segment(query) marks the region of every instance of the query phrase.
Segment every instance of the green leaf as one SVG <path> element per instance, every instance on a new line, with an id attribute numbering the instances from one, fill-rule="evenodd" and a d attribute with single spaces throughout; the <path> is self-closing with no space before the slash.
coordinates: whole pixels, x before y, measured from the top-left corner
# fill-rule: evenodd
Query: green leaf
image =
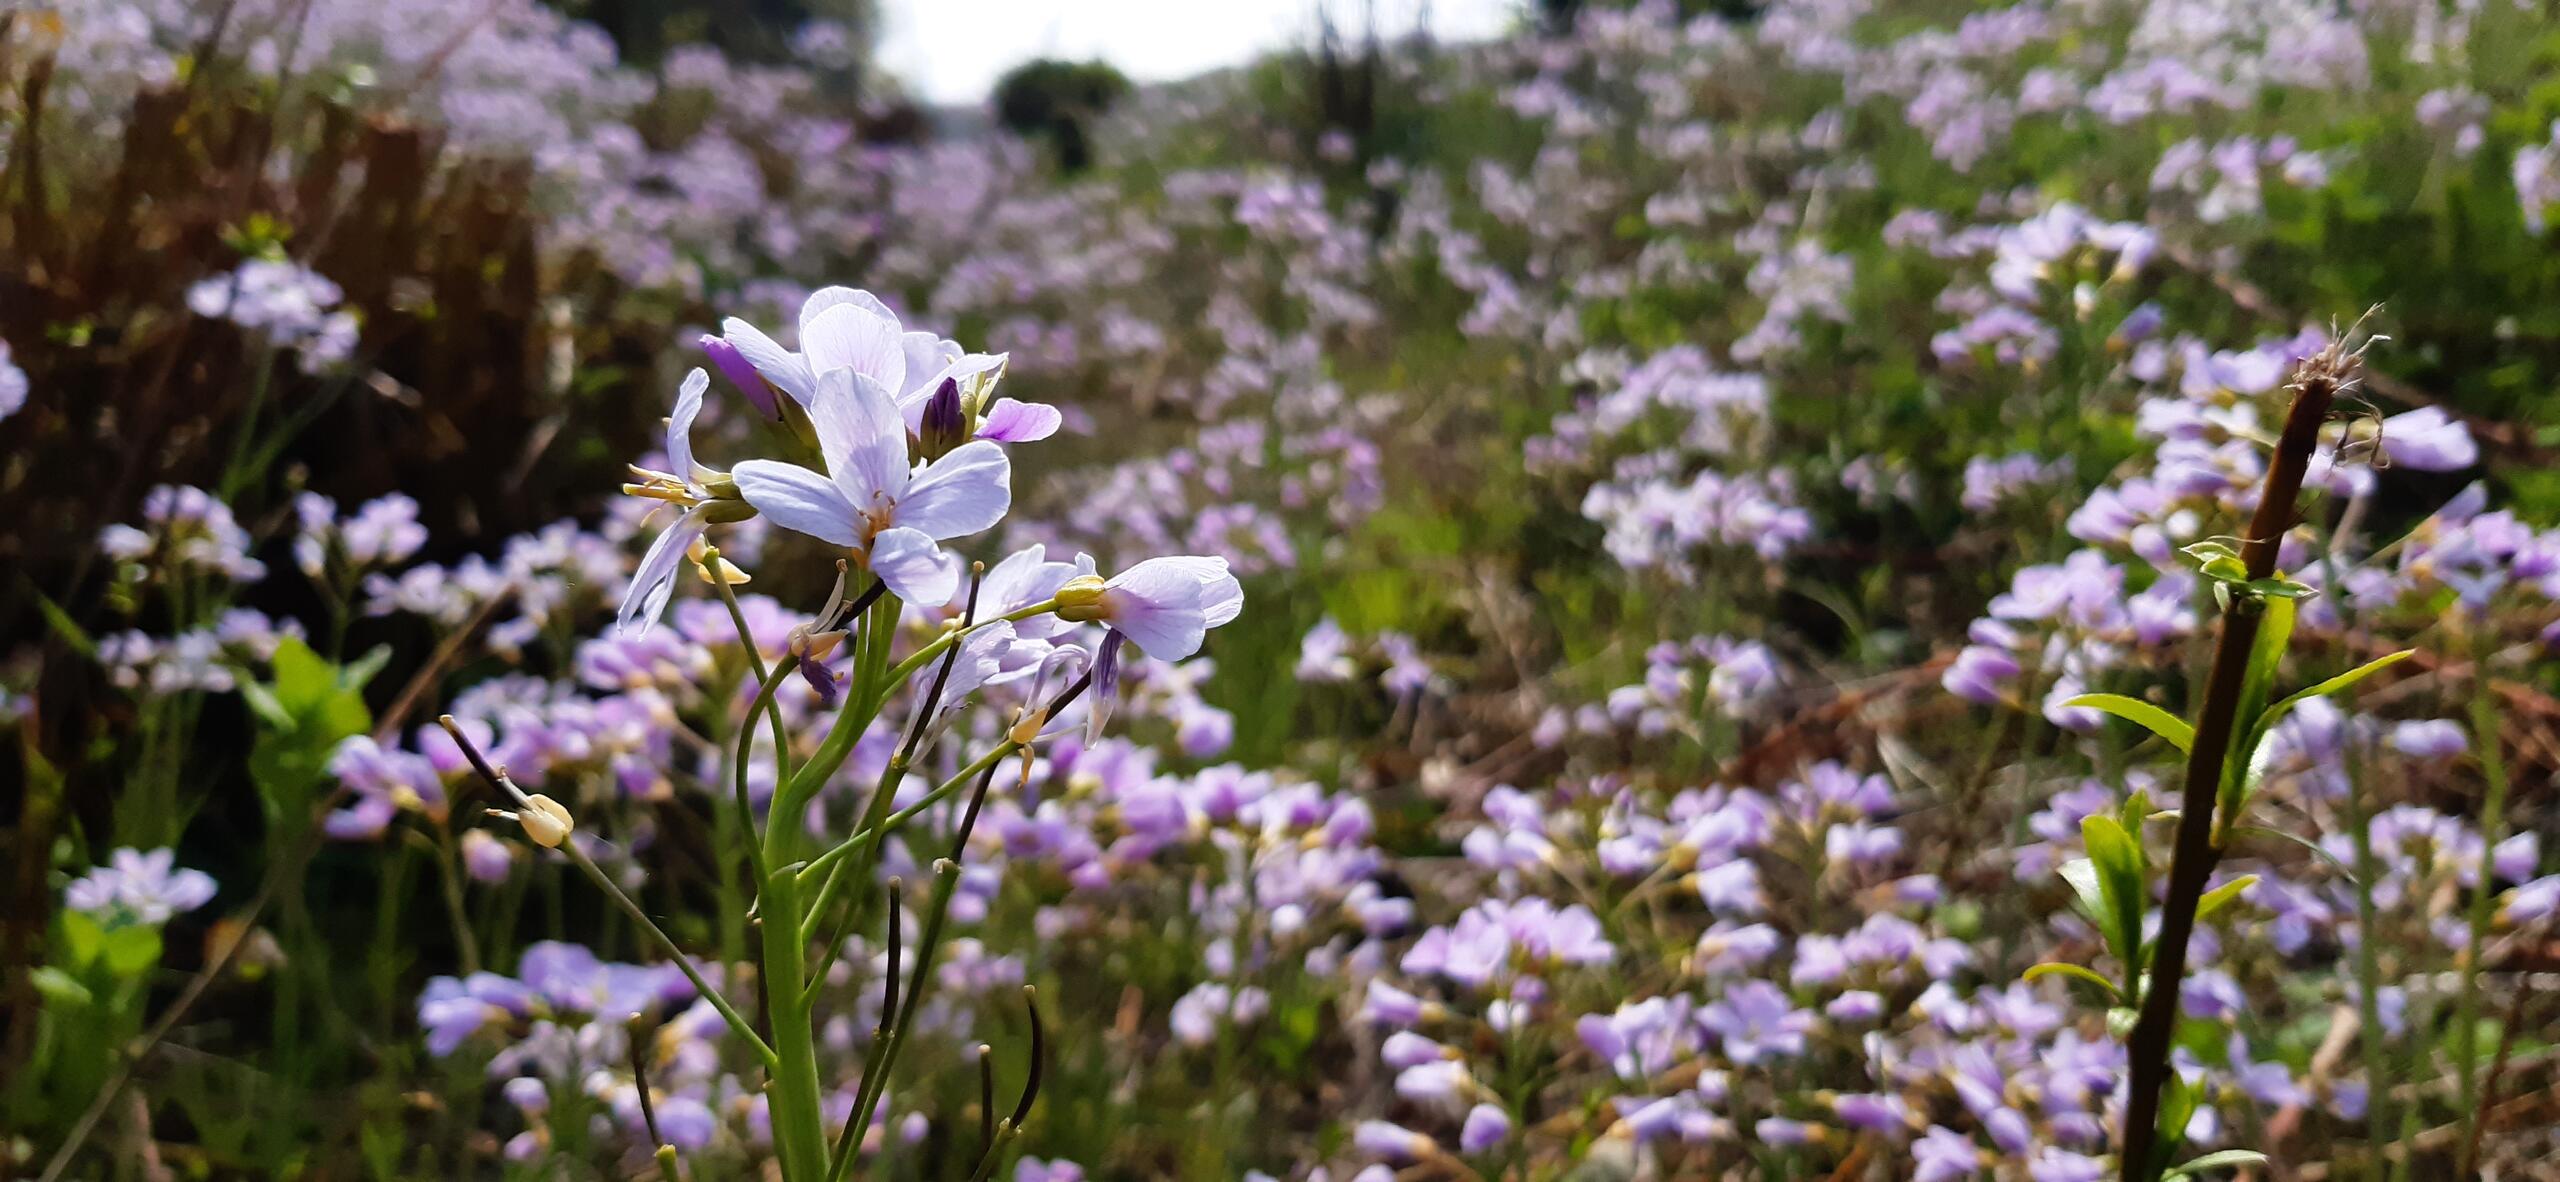
<path id="1" fill-rule="evenodd" d="M 106 932 L 97 920 L 86 912 L 67 909 L 59 913 L 63 952 L 62 963 L 73 969 L 83 968 L 96 961 L 105 948 Z"/>
<path id="2" fill-rule="evenodd" d="M 2202 1091 L 2173 1070 L 2165 1081 L 2163 1102 L 2155 1129 L 2155 1155 L 2150 1164 L 2152 1169 L 2159 1169 L 2170 1155 L 2185 1143 L 2186 1132 L 2202 1100 Z"/>
<path id="3" fill-rule="evenodd" d="M 2028 968 L 2023 975 L 2023 980 L 2032 981 L 2048 976 L 2060 975 L 2097 987 L 2112 1001 L 2121 1002 L 2122 994 L 2118 986 L 2096 971 L 2081 965 L 2059 962 L 2043 962 Z"/>
<path id="4" fill-rule="evenodd" d="M 2128 982 L 2139 978 L 2138 947 L 2144 910 L 2148 897 L 2142 848 L 2113 817 L 2100 814 L 2082 819 L 2083 840 L 2095 868 L 2105 910 L 2101 925 L 2110 946 L 2126 969 Z"/>
<path id="5" fill-rule="evenodd" d="M 2392 653 L 2315 684 L 2262 708 L 2263 696 L 2243 698 L 2241 718 L 2250 720 L 2240 735 L 2240 745 L 2233 750 L 2233 760 L 2225 765 L 2222 825 L 2233 826 L 2267 773 L 2269 753 L 2264 745 L 2266 737 L 2294 707 L 2311 698 L 2336 693 L 2414 655 L 2417 650 L 2409 649 Z M 2253 652 L 2253 674 L 2257 658 Z"/>
<path id="6" fill-rule="evenodd" d="M 2192 748 L 2194 731 L 2192 726 L 2160 707 L 2125 695 L 2106 693 L 2081 694 L 2065 701 L 2062 705 L 2092 709 L 2138 724 L 2183 752 Z"/>
<path id="7" fill-rule="evenodd" d="M 293 715 L 277 698 L 272 690 L 263 683 L 244 680 L 237 685 L 245 702 L 261 721 L 271 728 L 282 730 L 292 730 L 297 724 Z"/>
<path id="8" fill-rule="evenodd" d="M 85 659 L 95 660 L 95 642 L 68 613 L 50 598 L 30 585 L 28 589 L 42 614 L 57 634 L 79 655 Z"/>
<path id="9" fill-rule="evenodd" d="M 2262 597 L 2295 600 L 2313 597 L 2318 591 L 2309 585 L 2278 577 L 2261 579 L 2250 580 L 2243 585 L 2251 592 Z"/>
<path id="10" fill-rule="evenodd" d="M 2380 671 L 2414 656 L 2417 650 L 2412 648 L 2389 654 L 2317 683 L 2286 697 L 2265 712 L 2265 726 L 2270 727 L 2291 709 L 2309 698 L 2329 695 L 2351 687 Z"/>
<path id="11" fill-rule="evenodd" d="M 2235 899 L 2258 881 L 2258 875 L 2244 875 L 2207 893 L 2199 900 L 2196 912 L 2196 920 L 2200 923 Z"/>
<path id="12" fill-rule="evenodd" d="M 338 679 L 341 688 L 359 691 L 369 684 L 393 656 L 393 649 L 388 644 L 376 646 L 361 657 L 344 667 Z"/>
<path id="13" fill-rule="evenodd" d="M 2242 695 L 2236 718 L 2244 720 L 2256 719 L 2263 712 L 2295 625 L 2297 610 L 2292 600 L 2278 598 L 2266 602 L 2262 610 L 2259 628 L 2250 651 L 2244 676 Z"/>
<path id="14" fill-rule="evenodd" d="M 389 657 L 388 649 L 378 648 L 354 665 L 343 669 L 318 655 L 299 639 L 287 638 L 276 647 L 270 683 L 242 685 L 243 696 L 262 725 L 250 752 L 250 770 L 272 819 L 299 818 L 307 814 L 313 793 L 325 779 L 327 764 L 343 740 L 366 732 L 373 722 L 360 690 Z"/>
<path id="15" fill-rule="evenodd" d="M 338 670 L 297 637 L 286 637 L 277 644 L 271 661 L 273 697 L 296 718 L 307 717 L 320 712 L 339 688 Z"/>
<path id="16" fill-rule="evenodd" d="M 108 934 L 105 947 L 105 963 L 110 973 L 119 978 L 138 977 L 158 964 L 163 948 L 160 932 L 156 927 L 144 924 L 133 924 L 116 929 Z"/>
<path id="17" fill-rule="evenodd" d="M 2087 918 L 2099 926 L 2112 945 L 2115 936 L 2108 930 L 2112 924 L 2098 870 L 2091 859 L 2079 858 L 2067 861 L 2058 869 L 2058 874 L 2072 889 L 2077 903 Z"/>
<path id="18" fill-rule="evenodd" d="M 46 966 L 35 969 L 30 975 L 30 981 L 48 1004 L 65 1009 L 84 1007 L 92 1001 L 92 992 L 74 976 L 56 967 Z"/>
<path id="19" fill-rule="evenodd" d="M 2251 785 L 2250 770 L 2253 756 L 2263 738 L 2266 707 L 2273 684 L 2296 622 L 2296 607 L 2291 599 L 2277 598 L 2264 601 L 2259 629 L 2251 648 L 2244 674 L 2242 693 L 2234 717 L 2237 723 L 2224 761 L 2219 786 L 2217 828 L 2235 824 L 2244 810 Z"/>
<path id="20" fill-rule="evenodd" d="M 2264 837 L 2277 839 L 2297 845 L 2319 858 L 2349 880 L 2351 886 L 2355 880 L 2354 872 L 2346 863 L 2314 841 L 2296 834 L 2261 826 L 2241 826 L 2231 830 L 2234 837 Z"/>
<path id="21" fill-rule="evenodd" d="M 2268 1163 L 2268 1156 L 2258 1151 L 2235 1149 L 2205 1154 L 2174 1167 L 2164 1175 L 2164 1179 L 2197 1175 L 2209 1170 L 2261 1165 Z"/>

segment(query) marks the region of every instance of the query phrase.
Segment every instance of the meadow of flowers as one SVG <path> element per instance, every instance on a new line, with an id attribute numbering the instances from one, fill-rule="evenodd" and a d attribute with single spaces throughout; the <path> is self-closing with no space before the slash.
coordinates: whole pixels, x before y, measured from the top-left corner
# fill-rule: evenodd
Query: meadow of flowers
<path id="1" fill-rule="evenodd" d="M 2543 1178 L 2560 1151 L 2560 547 L 2559 23 L 2519 0 L 1771 0 L 1762 6 L 1550 5 L 1494 44 L 1339 47 L 1128 96 L 1073 175 L 1005 135 L 931 139 L 853 86 L 852 31 L 814 22 L 779 63 L 680 45 L 649 66 L 533 0 L 397 5 L 334 0 L 72 0 L 0 15 L 0 714 L 18 771 L 0 791 L 0 1175 L 42 1178 L 1557 1179 Z"/>

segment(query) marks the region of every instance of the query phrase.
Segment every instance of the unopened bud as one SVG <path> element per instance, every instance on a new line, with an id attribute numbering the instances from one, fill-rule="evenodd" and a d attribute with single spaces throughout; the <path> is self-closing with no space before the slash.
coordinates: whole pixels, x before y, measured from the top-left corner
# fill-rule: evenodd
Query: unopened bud
<path id="1" fill-rule="evenodd" d="M 945 377 L 929 397 L 923 410 L 919 434 L 923 456 L 929 460 L 946 454 L 966 441 L 970 425 L 957 382 Z"/>
<path id="2" fill-rule="evenodd" d="M 779 419 L 780 413 L 776 391 L 735 346 L 722 337 L 706 335 L 699 342 L 708 360 L 741 392 L 760 415 L 769 421 Z"/>
<path id="3" fill-rule="evenodd" d="M 1105 581 L 1099 575 L 1080 575 L 1066 581 L 1055 594 L 1056 613 L 1060 618 L 1073 622 L 1089 622 L 1101 618 L 1100 601 L 1106 587 Z"/>
<path id="4" fill-rule="evenodd" d="M 526 798 L 520 810 L 512 814 L 499 814 L 518 820 L 528 838 L 544 848 L 557 848 L 574 829 L 574 820 L 566 808 L 546 795 L 535 794 Z"/>

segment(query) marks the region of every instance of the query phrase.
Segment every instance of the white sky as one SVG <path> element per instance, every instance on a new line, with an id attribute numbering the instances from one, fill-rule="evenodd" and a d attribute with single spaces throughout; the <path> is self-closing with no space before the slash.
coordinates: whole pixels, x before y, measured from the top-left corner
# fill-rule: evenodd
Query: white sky
<path id="1" fill-rule="evenodd" d="M 883 0 L 884 29 L 878 63 L 903 80 L 911 92 L 937 104 L 969 104 L 984 100 L 998 77 L 1013 66 L 1043 56 L 1079 60 L 1102 58 L 1140 82 L 1176 79 L 1243 62 L 1263 52 L 1313 42 L 1318 0 Z M 1482 39 L 1506 29 L 1523 0 L 1370 0 L 1382 32 L 1392 36 L 1411 30 L 1421 18 L 1444 40 Z M 1348 37 L 1363 28 L 1361 0 L 1333 0 L 1335 19 Z"/>

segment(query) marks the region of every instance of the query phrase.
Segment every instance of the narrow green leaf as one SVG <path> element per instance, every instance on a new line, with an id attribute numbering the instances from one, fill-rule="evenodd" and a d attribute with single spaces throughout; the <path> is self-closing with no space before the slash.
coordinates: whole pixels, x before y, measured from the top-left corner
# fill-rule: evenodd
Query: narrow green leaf
<path id="1" fill-rule="evenodd" d="M 2196 919 L 2199 924 L 2235 899 L 2258 881 L 2258 875 L 2242 876 L 2205 894 L 2199 901 L 2196 913 Z"/>
<path id="2" fill-rule="evenodd" d="M 2260 837 L 2273 838 L 2294 844 L 2308 851 L 2325 862 L 2353 884 L 2355 877 L 2350 867 L 2342 860 L 2315 842 L 2299 835 L 2271 828 L 2258 826 L 2240 826 L 2231 831 L 2234 837 Z"/>
<path id="3" fill-rule="evenodd" d="M 56 967 L 46 966 L 35 969 L 29 976 L 30 982 L 46 1002 L 63 1010 L 73 1010 L 85 1007 L 92 1001 L 91 991 L 74 975 Z"/>
<path id="4" fill-rule="evenodd" d="M 2263 712 L 2295 625 L 2297 610 L 2293 600 L 2278 598 L 2264 602 L 2259 628 L 2250 652 L 2245 672 L 2242 697 L 2236 717 L 2243 720 L 2255 719 Z"/>
<path id="5" fill-rule="evenodd" d="M 273 730 L 292 730 L 297 724 L 295 718 L 275 696 L 268 686 L 259 682 L 244 680 L 237 683 L 244 700 L 253 712 Z"/>
<path id="6" fill-rule="evenodd" d="M 30 586 L 29 590 L 41 612 L 54 630 L 74 651 L 85 659 L 95 659 L 95 643 L 85 630 L 63 609 L 49 597 Z"/>
<path id="7" fill-rule="evenodd" d="M 377 645 L 363 656 L 342 668 L 338 679 L 341 687 L 352 690 L 361 690 L 374 678 L 394 655 L 390 645 Z"/>
<path id="8" fill-rule="evenodd" d="M 2164 1179 L 2197 1175 L 2209 1170 L 2263 1165 L 2270 1159 L 2263 1153 L 2251 1150 L 2233 1149 L 2205 1154 L 2174 1167 L 2164 1175 Z"/>
<path id="9" fill-rule="evenodd" d="M 2194 731 L 2192 726 L 2160 707 L 2125 695 L 2104 693 L 2081 694 L 2067 700 L 2063 705 L 2093 709 L 2138 724 L 2185 753 L 2192 748 Z"/>
<path id="10" fill-rule="evenodd" d="M 2101 974 L 2085 966 L 2061 962 L 2043 962 L 2028 968 L 2023 975 L 2023 980 L 2034 981 L 2047 976 L 2060 975 L 2097 987 L 2112 1001 L 2121 1002 L 2122 996 L 2119 987 Z"/>
<path id="11" fill-rule="evenodd" d="M 2264 738 L 2268 697 L 2295 625 L 2296 608 L 2292 599 L 2276 598 L 2263 601 L 2260 628 L 2252 646 L 2245 671 L 2241 698 L 2234 718 L 2238 723 L 2224 762 L 2217 794 L 2217 829 L 2226 829 L 2243 815 L 2249 790 L 2252 757 Z"/>
<path id="12" fill-rule="evenodd" d="M 2295 600 L 2311 597 L 2317 594 L 2316 589 L 2304 584 L 2278 577 L 2252 580 L 2244 585 L 2251 591 L 2265 597 Z"/>
<path id="13" fill-rule="evenodd" d="M 2411 648 L 2388 654 L 2308 687 L 2284 698 L 2266 712 L 2266 725 L 2270 727 L 2292 708 L 2309 698 L 2329 695 L 2351 687 L 2378 672 L 2413 656 L 2418 650 Z"/>

